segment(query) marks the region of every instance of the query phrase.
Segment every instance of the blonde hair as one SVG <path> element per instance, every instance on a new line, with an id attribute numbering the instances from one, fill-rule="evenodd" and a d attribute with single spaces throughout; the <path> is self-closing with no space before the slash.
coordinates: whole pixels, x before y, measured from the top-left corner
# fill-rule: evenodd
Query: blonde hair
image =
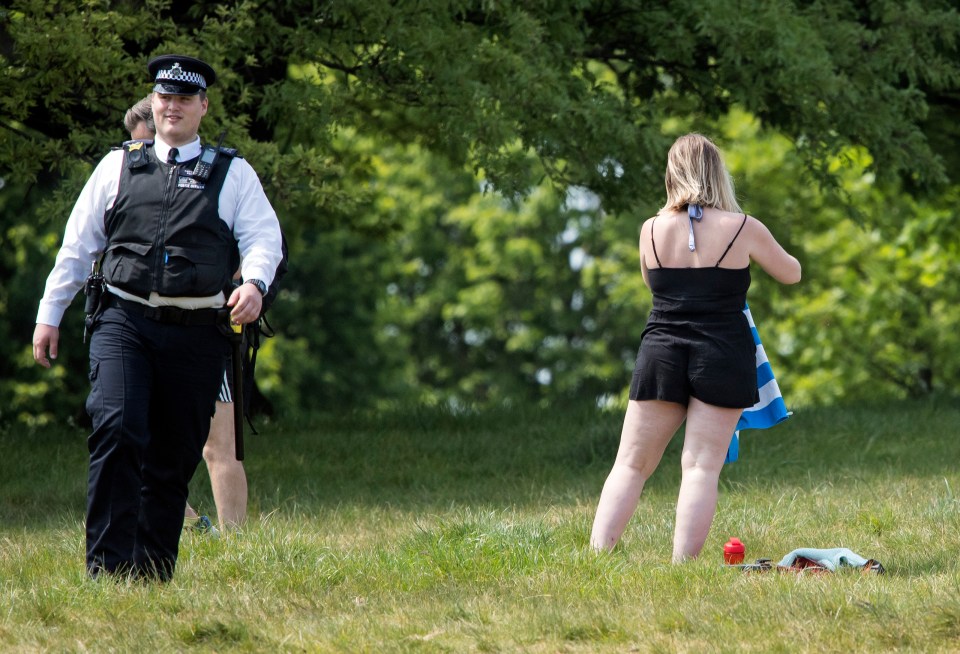
<path id="1" fill-rule="evenodd" d="M 733 181 L 725 165 L 719 148 L 709 139 L 701 134 L 692 133 L 679 137 L 673 144 L 668 154 L 665 181 L 667 200 L 660 212 L 673 211 L 682 211 L 688 204 L 696 204 L 706 207 L 711 207 L 726 211 L 740 213 L 741 211 L 735 195 Z"/>

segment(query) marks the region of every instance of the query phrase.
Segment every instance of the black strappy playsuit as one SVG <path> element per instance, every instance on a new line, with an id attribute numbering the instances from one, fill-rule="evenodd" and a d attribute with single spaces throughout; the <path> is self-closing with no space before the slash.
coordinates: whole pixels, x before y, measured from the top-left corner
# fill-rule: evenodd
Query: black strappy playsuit
<path id="1" fill-rule="evenodd" d="M 743 229 L 747 218 L 745 214 L 741 226 L 713 268 L 663 268 L 652 242 L 658 267 L 647 270 L 653 297 L 653 307 L 642 335 L 629 395 L 632 400 L 663 400 L 687 405 L 691 396 L 709 404 L 730 408 L 749 408 L 759 400 L 756 371 L 756 349 L 748 322 L 743 312 L 751 279 L 749 266 L 741 269 L 719 268 L 720 264 Z"/>

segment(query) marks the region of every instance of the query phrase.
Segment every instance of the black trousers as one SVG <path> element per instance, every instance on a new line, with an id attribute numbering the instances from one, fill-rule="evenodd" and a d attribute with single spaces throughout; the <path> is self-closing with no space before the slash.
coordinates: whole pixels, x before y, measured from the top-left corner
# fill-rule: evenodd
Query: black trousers
<path id="1" fill-rule="evenodd" d="M 160 323 L 118 306 L 108 306 L 96 320 L 90 346 L 90 392 L 86 405 L 94 426 L 88 441 L 90 456 L 86 530 L 86 563 L 89 574 L 118 573 L 167 580 L 175 569 L 189 482 L 200 462 L 230 345 L 215 325 L 189 326 Z"/>

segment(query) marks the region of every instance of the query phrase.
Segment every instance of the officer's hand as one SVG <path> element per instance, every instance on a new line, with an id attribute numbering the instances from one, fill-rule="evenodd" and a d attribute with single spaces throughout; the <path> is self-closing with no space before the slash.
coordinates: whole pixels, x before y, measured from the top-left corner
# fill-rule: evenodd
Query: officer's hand
<path id="1" fill-rule="evenodd" d="M 40 323 L 37 323 L 33 338 L 33 355 L 36 362 L 47 368 L 51 368 L 51 363 L 47 357 L 48 348 L 50 358 L 56 359 L 58 355 L 59 329 L 57 327 Z"/>
<path id="2" fill-rule="evenodd" d="M 252 322 L 258 319 L 262 305 L 262 297 L 258 288 L 253 283 L 244 283 L 237 287 L 232 293 L 226 304 L 233 308 L 231 312 L 231 321 L 235 324 L 244 324 Z"/>

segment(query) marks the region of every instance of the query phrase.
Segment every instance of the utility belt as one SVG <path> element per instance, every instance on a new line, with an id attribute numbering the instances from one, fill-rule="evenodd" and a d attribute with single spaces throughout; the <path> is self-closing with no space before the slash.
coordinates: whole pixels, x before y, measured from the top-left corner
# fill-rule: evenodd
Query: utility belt
<path id="1" fill-rule="evenodd" d="M 186 309 L 174 306 L 163 306 L 155 307 L 124 299 L 108 292 L 104 294 L 104 308 L 114 306 L 133 312 L 160 323 L 189 326 L 216 325 L 225 325 L 229 323 L 230 308 Z"/>

